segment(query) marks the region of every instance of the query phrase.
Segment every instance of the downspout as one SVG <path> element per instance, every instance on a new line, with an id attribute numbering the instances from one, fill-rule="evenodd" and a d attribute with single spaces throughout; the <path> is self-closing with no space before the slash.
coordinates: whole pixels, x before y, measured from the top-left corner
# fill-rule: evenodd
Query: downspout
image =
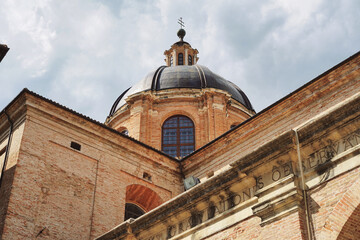
<path id="1" fill-rule="evenodd" d="M 311 240 L 313 239 L 312 232 L 310 226 L 311 218 L 310 220 L 309 208 L 309 204 L 307 198 L 307 192 L 305 182 L 301 156 L 299 141 L 298 134 L 296 129 L 293 129 L 293 130 L 295 134 L 295 138 L 297 150 L 297 155 L 300 172 L 301 178 L 301 188 L 304 199 L 305 209 L 306 222 L 308 239 Z"/>
<path id="2" fill-rule="evenodd" d="M 185 176 L 183 172 L 183 168 L 182 163 L 183 162 L 179 161 L 179 165 L 180 173 L 183 179 L 184 180 L 185 180 Z"/>
<path id="3" fill-rule="evenodd" d="M 9 154 L 10 147 L 13 131 L 13 123 L 10 118 L 10 117 L 7 113 L 5 108 L 4 112 L 7 117 L 8 120 L 10 124 L 9 134 L 8 139 L 8 143 L 6 147 L 4 162 L 2 168 L 0 179 L 0 189 L 2 185 L 2 182 L 5 170 L 6 167 Z"/>

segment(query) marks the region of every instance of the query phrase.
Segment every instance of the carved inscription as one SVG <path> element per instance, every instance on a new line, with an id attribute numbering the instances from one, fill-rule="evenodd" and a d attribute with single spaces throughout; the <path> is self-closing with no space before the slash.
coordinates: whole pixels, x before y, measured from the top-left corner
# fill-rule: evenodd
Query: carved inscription
<path id="1" fill-rule="evenodd" d="M 309 170 L 317 167 L 329 161 L 337 155 L 348 150 L 349 149 L 356 146 L 360 144 L 360 130 L 358 130 L 337 141 L 331 142 L 330 140 L 328 145 L 310 154 L 303 162 L 303 170 Z"/>
<path id="2" fill-rule="evenodd" d="M 261 176 L 256 177 L 256 185 L 246 188 L 241 191 L 237 193 L 230 192 L 228 189 L 223 190 L 228 193 L 226 197 L 222 195 L 218 196 L 221 200 L 217 202 L 213 202 L 209 201 L 207 208 L 201 211 L 192 212 L 190 217 L 183 220 L 176 224 L 168 226 L 167 230 L 150 237 L 143 239 L 146 240 L 162 240 L 169 239 L 198 225 L 209 220 L 214 218 L 219 215 L 227 211 L 252 198 L 257 190 L 262 188 L 287 176 L 293 173 L 293 170 L 290 162 L 286 162 L 273 167 L 271 172 L 266 173 Z"/>
<path id="3" fill-rule="evenodd" d="M 288 176 L 293 173 L 291 162 L 285 162 L 287 163 L 282 163 L 278 165 L 274 165 L 271 172 L 270 173 L 266 173 L 263 175 L 256 177 L 256 188 L 259 190 L 270 184 L 279 180 L 283 178 Z"/>
<path id="4" fill-rule="evenodd" d="M 168 226 L 166 234 L 163 232 L 151 237 L 144 239 L 148 240 L 168 239 L 173 237 L 196 226 L 217 216 L 231 209 L 245 201 L 252 198 L 256 190 L 256 184 L 255 186 L 245 189 L 239 193 L 230 193 L 227 197 L 221 196 L 221 200 L 215 203 L 209 201 L 209 207 L 201 211 L 197 211 L 192 213 L 190 217 L 183 220 L 177 224 Z"/>

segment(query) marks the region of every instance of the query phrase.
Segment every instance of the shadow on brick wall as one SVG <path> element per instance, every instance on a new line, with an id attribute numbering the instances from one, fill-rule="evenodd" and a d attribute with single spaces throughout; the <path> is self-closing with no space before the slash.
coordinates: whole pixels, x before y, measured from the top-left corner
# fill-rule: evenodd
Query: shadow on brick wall
<path id="1" fill-rule="evenodd" d="M 13 166 L 13 167 L 5 171 L 4 174 L 3 179 L 0 190 L 0 239 L 2 239 L 3 231 L 4 231 L 5 221 L 7 213 L 9 202 L 12 187 L 13 183 L 16 166 Z"/>

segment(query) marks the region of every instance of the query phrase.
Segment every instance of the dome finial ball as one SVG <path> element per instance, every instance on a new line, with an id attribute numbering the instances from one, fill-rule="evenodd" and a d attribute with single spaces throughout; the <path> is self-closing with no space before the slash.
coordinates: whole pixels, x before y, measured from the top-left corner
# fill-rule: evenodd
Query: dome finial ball
<path id="1" fill-rule="evenodd" d="M 181 29 L 178 30 L 177 35 L 180 39 L 182 42 L 185 35 L 186 35 L 186 31 L 185 30 L 181 28 Z"/>

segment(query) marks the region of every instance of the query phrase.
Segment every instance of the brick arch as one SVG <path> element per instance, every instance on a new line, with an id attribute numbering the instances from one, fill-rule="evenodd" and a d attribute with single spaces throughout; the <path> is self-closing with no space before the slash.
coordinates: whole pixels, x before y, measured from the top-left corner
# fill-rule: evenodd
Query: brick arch
<path id="1" fill-rule="evenodd" d="M 182 115 L 188 117 L 193 122 L 195 129 L 197 124 L 197 123 L 193 116 L 187 112 L 183 110 L 174 110 L 176 111 L 172 111 L 166 114 L 163 115 L 165 116 L 162 116 L 160 124 L 161 124 L 161 128 L 163 126 L 164 122 L 168 119 L 173 116 L 180 115 Z"/>
<path id="2" fill-rule="evenodd" d="M 342 228 L 336 240 L 360 239 L 360 203 L 356 208 L 355 210 L 348 219 L 345 224 Z"/>
<path id="3" fill-rule="evenodd" d="M 319 235 L 317 239 L 337 239 L 341 240 L 344 239 L 344 234 L 346 230 L 349 226 L 346 224 L 351 224 L 351 221 L 358 216 L 355 215 L 359 213 L 360 197 L 360 176 L 357 179 L 343 195 L 337 203 L 331 214 L 327 218 L 324 226 L 321 230 Z M 358 172 L 360 170 L 354 170 Z"/>
<path id="4" fill-rule="evenodd" d="M 164 202 L 163 201 L 156 192 L 145 186 L 137 184 L 133 184 L 126 187 L 126 200 L 125 198 L 126 203 L 132 203 L 138 206 L 144 210 L 146 212 L 147 212 L 162 204 Z"/>
<path id="5" fill-rule="evenodd" d="M 121 133 L 125 133 L 123 132 L 127 131 L 127 135 L 129 135 L 129 133 L 128 128 L 124 127 L 125 126 L 121 126 L 116 129 L 116 130 Z"/>

